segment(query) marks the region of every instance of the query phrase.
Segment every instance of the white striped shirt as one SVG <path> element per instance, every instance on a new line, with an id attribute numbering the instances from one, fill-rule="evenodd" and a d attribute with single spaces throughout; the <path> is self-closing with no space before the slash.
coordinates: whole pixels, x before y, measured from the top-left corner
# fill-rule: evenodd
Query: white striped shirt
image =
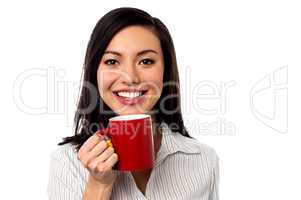
<path id="1" fill-rule="evenodd" d="M 160 125 L 163 128 L 161 146 L 157 154 L 154 168 L 153 168 L 145 190 L 145 195 L 140 191 L 136 185 L 133 177 L 130 172 L 125 172 L 117 171 L 117 177 L 112 190 L 111 200 L 169 200 L 218 200 L 218 188 L 219 176 L 218 157 L 213 149 L 201 143 L 194 139 L 183 136 L 181 134 L 172 132 L 164 122 Z M 51 155 L 49 181 L 47 191 L 50 200 L 82 200 L 83 195 L 85 190 L 85 186 L 88 180 L 89 172 L 78 160 L 75 148 L 70 143 L 59 147 Z"/>

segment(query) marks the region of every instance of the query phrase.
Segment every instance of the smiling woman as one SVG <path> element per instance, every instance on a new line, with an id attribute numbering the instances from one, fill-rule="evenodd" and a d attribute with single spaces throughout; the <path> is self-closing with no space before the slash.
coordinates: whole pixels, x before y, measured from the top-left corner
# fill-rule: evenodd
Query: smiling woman
<path id="1" fill-rule="evenodd" d="M 74 120 L 75 124 L 75 132 L 73 136 L 67 137 L 60 143 L 60 147 L 51 155 L 51 162 L 48 189 L 49 199 L 73 200 L 120 199 L 183 199 L 187 200 L 191 199 L 214 200 L 218 199 L 218 158 L 214 150 L 192 138 L 188 133 L 183 123 L 180 100 L 180 91 L 178 70 L 173 42 L 168 30 L 164 24 L 158 19 L 141 10 L 134 8 L 119 8 L 109 12 L 101 18 L 94 28 L 87 48 L 81 92 Z M 114 146 L 108 145 L 108 141 L 98 133 L 107 127 L 110 118 L 116 116 L 133 115 L 135 114 L 147 114 L 151 116 L 154 147 L 155 163 L 153 168 L 139 171 L 118 171 L 114 167 L 118 161 L 118 155 L 114 151 Z"/>

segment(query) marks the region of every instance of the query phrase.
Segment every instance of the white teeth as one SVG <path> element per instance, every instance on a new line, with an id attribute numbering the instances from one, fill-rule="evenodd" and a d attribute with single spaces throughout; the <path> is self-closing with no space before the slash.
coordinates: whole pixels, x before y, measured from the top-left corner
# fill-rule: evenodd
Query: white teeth
<path id="1" fill-rule="evenodd" d="M 119 92 L 117 93 L 119 97 L 120 96 L 128 98 L 134 98 L 142 95 L 142 92 Z"/>

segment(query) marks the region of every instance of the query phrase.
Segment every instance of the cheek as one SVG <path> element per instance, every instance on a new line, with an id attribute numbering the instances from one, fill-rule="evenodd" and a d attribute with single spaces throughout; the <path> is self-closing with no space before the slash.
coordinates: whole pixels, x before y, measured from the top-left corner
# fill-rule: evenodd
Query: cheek
<path id="1" fill-rule="evenodd" d="M 159 69 L 161 70 L 155 70 L 157 71 L 150 72 L 144 75 L 145 78 L 144 81 L 147 82 L 152 89 L 153 90 L 152 92 L 158 95 L 161 94 L 163 86 L 163 70 Z"/>
<path id="2" fill-rule="evenodd" d="M 105 72 L 101 70 L 98 70 L 97 72 L 97 76 L 98 90 L 101 96 L 103 97 L 103 95 L 113 84 L 117 78 L 115 77 L 117 76 L 110 72 Z"/>

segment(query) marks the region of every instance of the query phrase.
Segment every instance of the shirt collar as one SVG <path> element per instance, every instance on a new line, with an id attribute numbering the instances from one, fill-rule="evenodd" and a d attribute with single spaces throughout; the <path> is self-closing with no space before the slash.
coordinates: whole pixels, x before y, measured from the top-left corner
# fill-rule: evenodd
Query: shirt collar
<path id="1" fill-rule="evenodd" d="M 164 158 L 171 154 L 173 154 L 177 152 L 181 152 L 189 154 L 201 153 L 201 149 L 199 143 L 196 139 L 192 138 L 189 138 L 177 132 L 172 132 L 171 130 L 165 122 L 161 122 L 160 127 L 162 131 L 162 139 L 160 148 L 157 154 L 156 163 L 156 165 L 160 163 Z"/>

